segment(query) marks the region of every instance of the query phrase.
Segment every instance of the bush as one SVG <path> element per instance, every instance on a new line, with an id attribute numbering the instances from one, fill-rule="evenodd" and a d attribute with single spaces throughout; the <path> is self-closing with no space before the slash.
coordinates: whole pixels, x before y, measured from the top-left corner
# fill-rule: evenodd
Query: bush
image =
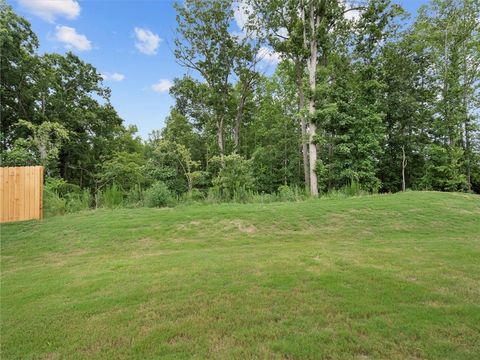
<path id="1" fill-rule="evenodd" d="M 46 184 L 44 189 L 43 198 L 43 202 L 44 216 L 47 217 L 59 215 L 63 215 L 67 212 L 66 203 L 66 199 L 60 197 L 56 192 L 49 189 Z"/>
<path id="2" fill-rule="evenodd" d="M 65 181 L 65 180 L 61 178 L 50 177 L 46 179 L 45 187 L 59 195 L 61 198 L 65 198 L 67 194 L 73 193 L 79 195 L 83 192 L 78 185 L 69 183 Z"/>
<path id="3" fill-rule="evenodd" d="M 262 193 L 253 193 L 249 198 L 249 202 L 253 203 L 257 203 L 266 204 L 276 202 L 280 200 L 276 194 Z"/>
<path id="4" fill-rule="evenodd" d="M 127 193 L 126 202 L 127 204 L 132 207 L 140 207 L 144 205 L 144 200 L 145 192 L 141 186 L 140 185 L 136 185 Z"/>
<path id="5" fill-rule="evenodd" d="M 123 203 L 123 194 L 121 190 L 114 184 L 98 194 L 99 196 L 99 200 L 101 208 L 102 207 L 113 208 L 120 207 Z"/>
<path id="6" fill-rule="evenodd" d="M 214 188 L 213 193 L 221 199 L 226 200 L 231 200 L 245 202 L 252 193 L 254 182 L 253 172 L 252 170 L 251 161 L 244 159 L 242 156 L 235 154 L 224 156 L 223 160 L 217 157 L 212 159 L 212 163 L 218 163 L 220 167 L 217 177 L 213 180 Z"/>
<path id="7" fill-rule="evenodd" d="M 66 201 L 66 206 L 67 212 L 75 212 L 90 209 L 92 202 L 92 196 L 89 189 L 85 189 L 79 193 L 81 194 L 72 193 L 68 193 L 65 197 Z"/>
<path id="8" fill-rule="evenodd" d="M 368 194 L 368 192 L 363 189 L 359 182 L 353 180 L 347 185 L 343 186 L 340 190 L 341 193 L 348 197 Z"/>
<path id="9" fill-rule="evenodd" d="M 204 201 L 206 197 L 205 193 L 198 189 L 194 188 L 190 193 L 186 192 L 180 195 L 178 200 L 183 203 L 186 204 L 195 203 Z"/>
<path id="10" fill-rule="evenodd" d="M 174 203 L 174 198 L 173 200 L 172 194 L 164 182 L 158 181 L 153 184 L 150 188 L 146 190 L 145 195 L 145 205 L 149 207 L 163 207 L 171 205 Z"/>
<path id="11" fill-rule="evenodd" d="M 297 201 L 302 200 L 306 197 L 305 195 L 305 191 L 296 186 L 281 185 L 278 189 L 278 197 L 283 201 Z"/>
<path id="12" fill-rule="evenodd" d="M 47 178 L 44 189 L 44 207 L 45 217 L 64 214 L 89 209 L 92 203 L 92 197 L 88 189 L 81 190 L 79 186 L 74 184 L 69 183 L 60 178 Z"/>

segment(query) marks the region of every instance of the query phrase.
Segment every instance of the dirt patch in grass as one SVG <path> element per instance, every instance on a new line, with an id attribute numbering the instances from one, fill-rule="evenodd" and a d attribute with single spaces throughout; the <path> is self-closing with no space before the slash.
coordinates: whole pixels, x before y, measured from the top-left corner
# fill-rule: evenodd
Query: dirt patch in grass
<path id="1" fill-rule="evenodd" d="M 197 220 L 193 220 L 187 223 L 181 223 L 177 225 L 177 229 L 182 231 L 194 229 L 200 229 L 202 225 L 208 225 L 208 223 Z"/>
<path id="2" fill-rule="evenodd" d="M 243 233 L 252 234 L 256 233 L 257 230 L 255 226 L 251 224 L 247 224 L 240 220 L 237 220 L 232 222 L 236 227 L 237 225 L 238 230 Z"/>
<path id="3" fill-rule="evenodd" d="M 155 240 L 149 237 L 143 237 L 138 239 L 138 245 L 142 248 L 149 248 L 154 244 Z"/>
<path id="4" fill-rule="evenodd" d="M 151 251 L 146 250 L 142 251 L 135 251 L 131 253 L 131 257 L 135 259 L 139 259 L 147 257 L 152 257 L 168 255 L 172 253 L 172 251 L 165 250 L 161 250 Z"/>
<path id="5" fill-rule="evenodd" d="M 55 252 L 45 255 L 44 263 L 56 267 L 61 267 L 66 265 L 77 258 L 82 256 L 90 252 L 85 249 L 78 249 L 66 253 L 62 252 Z"/>

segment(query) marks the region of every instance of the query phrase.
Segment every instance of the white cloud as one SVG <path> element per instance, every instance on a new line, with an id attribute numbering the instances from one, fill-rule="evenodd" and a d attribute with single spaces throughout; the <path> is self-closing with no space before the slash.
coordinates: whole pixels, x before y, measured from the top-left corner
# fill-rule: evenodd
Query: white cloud
<path id="1" fill-rule="evenodd" d="M 136 38 L 135 47 L 141 52 L 147 55 L 156 55 L 159 45 L 162 40 L 158 35 L 147 29 L 135 27 L 134 29 Z"/>
<path id="2" fill-rule="evenodd" d="M 53 22 L 57 16 L 63 16 L 69 19 L 73 19 L 77 18 L 80 13 L 80 6 L 78 2 L 74 0 L 18 0 L 19 4 L 25 9 L 29 12 L 49 22 Z"/>
<path id="3" fill-rule="evenodd" d="M 243 1 L 238 1 L 233 4 L 234 16 L 235 21 L 239 29 L 243 30 L 249 19 L 249 15 L 253 12 L 252 5 L 248 4 Z"/>
<path id="4" fill-rule="evenodd" d="M 353 21 L 357 21 L 360 19 L 361 15 L 360 11 L 358 10 L 350 10 L 345 13 L 344 16 L 347 20 Z"/>
<path id="5" fill-rule="evenodd" d="M 277 64 L 280 60 L 280 54 L 266 47 L 261 47 L 259 50 L 257 55 L 261 60 L 271 64 Z"/>
<path id="6" fill-rule="evenodd" d="M 235 23 L 240 31 L 232 31 L 231 34 L 241 39 L 247 37 L 253 39 L 261 37 L 266 35 L 265 29 L 262 29 L 262 19 L 255 14 L 251 5 L 244 0 L 239 0 L 232 3 L 233 10 Z M 276 33 L 280 39 L 287 38 L 288 33 L 287 29 L 282 27 L 282 28 L 277 29 Z M 253 22 L 254 25 L 256 25 L 257 29 L 247 29 L 246 26 L 249 22 Z"/>
<path id="7" fill-rule="evenodd" d="M 55 38 L 64 44 L 65 48 L 70 49 L 75 49 L 79 51 L 87 51 L 92 49 L 91 42 L 89 41 L 85 35 L 79 34 L 77 33 L 75 28 L 70 27 L 66 26 L 57 26 L 56 31 Z"/>
<path id="8" fill-rule="evenodd" d="M 344 0 L 342 1 L 345 7 L 345 9 L 350 11 L 345 12 L 344 15 L 345 19 L 352 21 L 357 21 L 360 19 L 361 15 L 361 10 L 348 10 L 353 8 L 357 6 L 358 6 L 355 1 L 351 0 Z"/>
<path id="9" fill-rule="evenodd" d="M 167 92 L 173 85 L 173 84 L 170 80 L 166 79 L 160 79 L 159 82 L 151 86 L 151 89 L 156 92 L 161 93 Z"/>
<path id="10" fill-rule="evenodd" d="M 101 75 L 104 80 L 106 81 L 110 81 L 119 82 L 124 80 L 125 76 L 124 74 L 118 73 L 117 72 L 111 73 L 106 72 L 106 73 Z"/>
<path id="11" fill-rule="evenodd" d="M 253 7 L 244 0 L 241 0 L 233 2 L 232 7 L 234 15 L 234 19 L 239 31 L 233 31 L 230 33 L 240 39 L 244 39 L 246 37 L 250 39 L 254 39 L 259 37 L 258 30 L 250 29 L 245 28 L 251 21 L 256 23 L 260 20 L 255 16 L 254 18 Z"/>

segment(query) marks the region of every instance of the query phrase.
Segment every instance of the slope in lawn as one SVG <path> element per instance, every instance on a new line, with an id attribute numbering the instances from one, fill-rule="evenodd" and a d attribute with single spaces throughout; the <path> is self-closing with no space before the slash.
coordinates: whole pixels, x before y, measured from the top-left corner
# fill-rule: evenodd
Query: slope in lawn
<path id="1" fill-rule="evenodd" d="M 1 319 L 2 358 L 199 358 L 431 358 L 476 359 L 480 353 L 480 198 L 473 195 L 411 192 L 402 194 L 343 199 L 322 199 L 296 203 L 194 206 L 163 210 L 142 209 L 88 212 L 43 220 L 2 226 Z"/>

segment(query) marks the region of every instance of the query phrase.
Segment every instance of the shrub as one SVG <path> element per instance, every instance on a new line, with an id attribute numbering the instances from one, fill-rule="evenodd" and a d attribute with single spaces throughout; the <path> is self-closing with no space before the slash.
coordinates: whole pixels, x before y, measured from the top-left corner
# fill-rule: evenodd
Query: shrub
<path id="1" fill-rule="evenodd" d="M 45 216 L 64 215 L 62 214 L 84 210 L 90 208 L 92 202 L 92 198 L 89 189 L 80 190 L 80 186 L 66 182 L 65 179 L 48 177 L 46 181 L 44 189 L 44 208 Z"/>
<path id="2" fill-rule="evenodd" d="M 173 204 L 174 200 L 170 191 L 164 182 L 158 181 L 153 184 L 150 188 L 146 190 L 145 195 L 145 205 L 149 207 L 163 207 L 168 206 Z"/>
<path id="3" fill-rule="evenodd" d="M 253 193 L 249 198 L 249 202 L 253 203 L 257 203 L 266 204 L 275 202 L 279 200 L 278 196 L 276 194 L 262 193 Z"/>
<path id="4" fill-rule="evenodd" d="M 201 190 L 197 189 L 194 188 L 189 195 L 190 198 L 195 201 L 200 201 L 204 199 L 205 198 L 205 194 Z"/>
<path id="5" fill-rule="evenodd" d="M 78 185 L 69 183 L 61 178 L 52 177 L 48 177 L 46 180 L 45 187 L 54 192 L 63 199 L 67 194 L 73 193 L 77 194 L 81 194 L 82 190 Z"/>
<path id="6" fill-rule="evenodd" d="M 179 198 L 179 201 L 186 204 L 191 203 L 201 202 L 205 200 L 205 194 L 201 190 L 194 188 L 191 192 L 187 192 L 182 194 Z"/>
<path id="7" fill-rule="evenodd" d="M 281 185 L 278 189 L 278 196 L 280 200 L 285 201 L 297 201 L 301 200 L 305 198 L 305 191 L 296 186 Z"/>
<path id="8" fill-rule="evenodd" d="M 99 193 L 100 205 L 102 207 L 113 208 L 120 207 L 123 203 L 123 193 L 115 184 L 110 187 L 107 188 L 103 191 Z"/>
<path id="9" fill-rule="evenodd" d="M 92 202 L 92 196 L 89 189 L 85 189 L 79 193 L 81 194 L 72 193 L 68 193 L 65 197 L 66 201 L 66 208 L 67 212 L 75 212 L 90 209 Z"/>
<path id="10" fill-rule="evenodd" d="M 213 183 L 220 198 L 224 200 L 246 201 L 251 193 L 254 183 L 254 179 L 252 170 L 251 161 L 245 159 L 241 156 L 237 154 L 231 154 L 233 155 L 226 156 L 222 159 L 217 157 L 211 160 L 212 162 L 221 164 L 217 177 L 214 179 Z"/>
<path id="11" fill-rule="evenodd" d="M 127 204 L 133 207 L 137 207 L 145 205 L 144 204 L 144 200 L 145 192 L 141 186 L 140 185 L 136 185 L 127 193 L 126 202 Z"/>
<path id="12" fill-rule="evenodd" d="M 66 212 L 66 200 L 60 197 L 56 192 L 49 189 L 46 184 L 44 189 L 43 198 L 43 202 L 44 216 L 47 217 L 59 215 L 64 215 Z"/>
<path id="13" fill-rule="evenodd" d="M 343 186 L 340 190 L 345 196 L 357 196 L 367 194 L 368 192 L 363 189 L 359 182 L 353 180 L 347 185 Z"/>

